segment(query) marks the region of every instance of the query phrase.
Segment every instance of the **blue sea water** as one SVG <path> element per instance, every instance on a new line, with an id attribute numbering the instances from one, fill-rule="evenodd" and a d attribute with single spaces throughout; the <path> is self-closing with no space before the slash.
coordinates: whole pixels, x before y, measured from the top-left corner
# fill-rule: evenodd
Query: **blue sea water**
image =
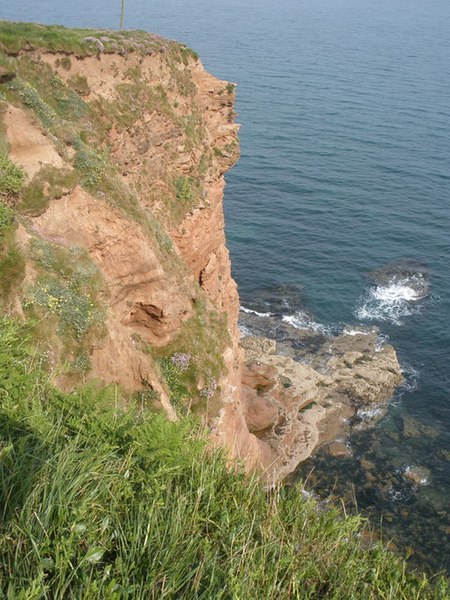
<path id="1" fill-rule="evenodd" d="M 383 525 L 386 537 L 393 536 L 400 549 L 410 546 L 420 561 L 432 568 L 449 568 L 450 420 L 450 5 L 448 0 L 233 0 L 168 0 L 161 2 L 126 0 L 126 27 L 146 29 L 185 42 L 199 52 L 206 67 L 217 76 L 237 83 L 237 108 L 241 131 L 241 161 L 227 176 L 225 203 L 228 242 L 243 304 L 263 311 L 283 299 L 286 289 L 299 291 L 295 305 L 286 299 L 286 312 L 302 320 L 307 312 L 316 322 L 333 327 L 346 323 L 378 326 L 396 348 L 409 384 L 394 398 L 387 416 L 373 432 L 356 434 L 351 441 L 355 457 L 346 461 L 320 455 L 302 468 L 317 471 L 319 493 L 353 488 L 359 507 L 379 523 L 382 513 L 390 515 Z M 118 27 L 121 1 L 101 0 L 18 0 L 0 5 L 0 18 L 91 27 Z M 426 485 L 408 488 L 402 474 L 415 465 L 429 469 Z M 369 485 L 360 466 L 363 458 L 375 464 L 375 478 Z"/>

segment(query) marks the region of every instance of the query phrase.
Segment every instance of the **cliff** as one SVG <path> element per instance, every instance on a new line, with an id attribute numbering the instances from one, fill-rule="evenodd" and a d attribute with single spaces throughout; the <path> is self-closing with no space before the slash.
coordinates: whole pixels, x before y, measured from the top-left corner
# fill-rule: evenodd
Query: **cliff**
<path id="1" fill-rule="evenodd" d="M 189 412 L 207 416 L 213 442 L 226 447 L 233 458 L 243 459 L 248 469 L 269 467 L 271 480 L 287 474 L 321 442 L 334 436 L 320 436 L 318 423 L 329 417 L 338 379 L 341 399 L 352 389 L 353 363 L 369 362 L 379 374 L 359 393 L 361 397 L 377 386 L 373 400 L 385 400 L 402 378 L 393 349 L 344 358 L 342 365 L 330 364 L 315 369 L 275 359 L 277 349 L 244 358 L 237 325 L 239 301 L 225 242 L 223 208 L 224 173 L 237 161 L 239 151 L 234 109 L 234 85 L 215 78 L 206 72 L 196 54 L 184 46 L 144 32 L 116 33 L 4 23 L 0 25 L 0 177 L 2 244 L 0 266 L 2 312 L 32 322 L 33 336 L 46 367 L 58 387 L 68 390 L 88 381 L 118 385 L 120 399 L 163 408 L 172 420 Z M 296 370 L 296 393 L 287 395 L 283 372 Z M 391 373 L 379 387 L 380 373 Z M 329 387 L 334 391 L 324 395 L 317 390 Z"/>
<path id="2" fill-rule="evenodd" d="M 0 29 L 1 127 L 2 160 L 19 174 L 20 184 L 16 190 L 3 186 L 2 201 L 7 206 L 15 232 L 2 254 L 17 253 L 15 273 L 9 273 L 2 300 L 4 312 L 34 321 L 35 336 L 46 356 L 47 366 L 58 384 L 66 389 L 88 380 L 118 385 L 126 397 L 133 393 L 142 401 L 161 404 L 172 419 L 188 409 L 216 417 L 215 436 L 235 449 L 236 455 L 257 456 L 260 443 L 248 433 L 238 407 L 241 356 L 238 347 L 237 319 L 239 303 L 224 237 L 223 199 L 224 173 L 238 158 L 237 126 L 234 122 L 234 86 L 207 74 L 194 52 L 177 43 L 139 32 L 121 34 L 4 23 Z M 230 411 L 233 415 L 233 432 L 227 423 Z"/>

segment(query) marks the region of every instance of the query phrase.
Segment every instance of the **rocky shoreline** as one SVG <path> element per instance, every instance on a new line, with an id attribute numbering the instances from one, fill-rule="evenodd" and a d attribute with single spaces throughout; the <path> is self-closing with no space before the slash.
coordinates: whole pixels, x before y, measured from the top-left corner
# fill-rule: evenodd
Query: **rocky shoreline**
<path id="1" fill-rule="evenodd" d="M 278 481 L 290 474 L 318 448 L 327 444 L 329 453 L 335 456 L 345 456 L 349 451 L 345 441 L 354 427 L 371 426 L 382 417 L 395 390 L 404 381 L 394 347 L 381 343 L 376 330 L 353 331 L 334 336 L 294 327 L 269 316 L 263 318 L 246 313 L 240 321 L 247 331 L 254 331 L 262 327 L 277 339 L 254 335 L 242 337 L 241 345 L 245 352 L 242 392 L 246 409 L 245 416 L 248 429 L 270 448 L 272 459 L 265 473 L 269 482 Z"/>

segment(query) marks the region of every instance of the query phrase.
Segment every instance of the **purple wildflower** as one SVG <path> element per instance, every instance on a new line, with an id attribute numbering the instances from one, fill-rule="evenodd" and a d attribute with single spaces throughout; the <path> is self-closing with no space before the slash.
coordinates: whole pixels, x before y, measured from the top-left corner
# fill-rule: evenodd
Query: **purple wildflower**
<path id="1" fill-rule="evenodd" d="M 171 358 L 171 360 L 175 367 L 181 372 L 186 372 L 189 367 L 191 360 L 191 355 L 187 353 L 183 353 L 179 352 L 174 354 Z"/>

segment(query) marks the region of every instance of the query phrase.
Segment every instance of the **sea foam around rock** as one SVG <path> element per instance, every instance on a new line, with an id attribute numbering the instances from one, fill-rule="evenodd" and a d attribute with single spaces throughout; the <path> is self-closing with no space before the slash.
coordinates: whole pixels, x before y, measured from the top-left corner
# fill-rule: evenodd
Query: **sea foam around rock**
<path id="1" fill-rule="evenodd" d="M 405 317 L 419 313 L 422 309 L 424 300 L 429 294 L 429 280 L 425 271 L 413 270 L 400 265 L 392 265 L 373 273 L 373 278 L 375 282 L 360 299 L 354 314 L 359 319 L 363 321 L 383 321 L 402 326 Z"/>

